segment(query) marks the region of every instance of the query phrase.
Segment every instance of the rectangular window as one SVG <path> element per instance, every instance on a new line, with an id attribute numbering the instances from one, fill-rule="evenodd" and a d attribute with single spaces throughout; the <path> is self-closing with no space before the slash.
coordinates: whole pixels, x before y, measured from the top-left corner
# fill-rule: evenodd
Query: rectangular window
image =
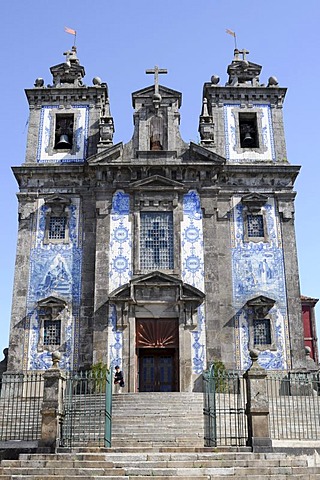
<path id="1" fill-rule="evenodd" d="M 270 345 L 271 343 L 271 333 L 270 320 L 268 319 L 258 319 L 254 320 L 254 345 L 257 346 L 266 345 Z"/>
<path id="2" fill-rule="evenodd" d="M 51 216 L 49 222 L 48 238 L 54 240 L 56 240 L 65 239 L 66 231 L 66 222 L 67 218 L 64 216 Z"/>
<path id="3" fill-rule="evenodd" d="M 263 215 L 256 215 L 248 214 L 247 217 L 247 233 L 248 237 L 264 237 L 264 226 Z"/>
<path id="4" fill-rule="evenodd" d="M 258 132 L 257 123 L 256 113 L 239 113 L 239 118 L 240 140 L 240 144 L 241 148 L 259 148 Z"/>
<path id="5" fill-rule="evenodd" d="M 61 341 L 61 321 L 59 320 L 44 320 L 44 345 L 60 345 Z"/>
<path id="6" fill-rule="evenodd" d="M 172 269 L 174 265 L 173 256 L 173 216 L 172 212 L 141 212 L 140 217 L 140 269 L 145 270 Z"/>

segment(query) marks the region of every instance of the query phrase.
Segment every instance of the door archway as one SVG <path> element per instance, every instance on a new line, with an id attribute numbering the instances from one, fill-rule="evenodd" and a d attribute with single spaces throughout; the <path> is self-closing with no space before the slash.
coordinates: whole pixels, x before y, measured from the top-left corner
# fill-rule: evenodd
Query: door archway
<path id="1" fill-rule="evenodd" d="M 136 345 L 138 361 L 138 380 L 137 384 L 140 392 L 148 391 L 159 392 L 163 392 L 178 391 L 179 379 L 179 343 L 178 318 L 150 318 L 148 319 L 136 319 Z"/>

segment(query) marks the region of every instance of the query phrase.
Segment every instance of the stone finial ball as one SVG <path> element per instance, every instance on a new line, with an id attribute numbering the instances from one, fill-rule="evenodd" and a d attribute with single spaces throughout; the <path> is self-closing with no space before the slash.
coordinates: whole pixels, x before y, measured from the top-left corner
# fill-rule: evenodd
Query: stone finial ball
<path id="1" fill-rule="evenodd" d="M 259 350 L 255 349 L 250 349 L 249 354 L 252 361 L 257 361 L 259 356 Z"/>
<path id="2" fill-rule="evenodd" d="M 161 95 L 159 93 L 155 93 L 153 96 L 153 100 L 154 102 L 158 102 L 160 103 L 162 99 Z"/>
<path id="3" fill-rule="evenodd" d="M 93 85 L 101 85 L 102 81 L 100 77 L 94 77 L 92 81 Z"/>
<path id="4" fill-rule="evenodd" d="M 34 85 L 36 87 L 43 87 L 44 85 L 44 79 L 40 77 L 36 79 Z"/>
<path id="5" fill-rule="evenodd" d="M 59 351 L 55 351 L 51 353 L 52 357 L 52 360 L 53 364 L 52 368 L 59 368 L 58 366 L 59 362 L 61 359 L 61 353 Z"/>
<path id="6" fill-rule="evenodd" d="M 278 81 L 276 77 L 275 76 L 271 76 L 270 78 L 269 76 L 268 85 L 269 86 L 276 86 L 278 85 Z"/>
<path id="7" fill-rule="evenodd" d="M 220 80 L 219 76 L 215 75 L 214 74 L 211 78 L 211 83 L 215 85 L 217 85 L 218 84 Z"/>

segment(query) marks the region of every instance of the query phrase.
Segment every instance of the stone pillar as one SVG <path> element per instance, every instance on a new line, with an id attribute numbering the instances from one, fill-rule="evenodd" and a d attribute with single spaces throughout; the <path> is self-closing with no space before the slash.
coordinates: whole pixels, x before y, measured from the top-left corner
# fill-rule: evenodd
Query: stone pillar
<path id="1" fill-rule="evenodd" d="M 57 441 L 60 436 L 60 430 L 63 413 L 63 392 L 65 377 L 58 367 L 59 357 L 55 351 L 52 355 L 53 361 L 53 366 L 43 374 L 44 382 L 44 390 L 42 407 L 41 412 L 42 417 L 41 428 L 41 439 L 39 442 L 39 449 L 43 451 L 54 452 L 57 445 Z"/>
<path id="2" fill-rule="evenodd" d="M 252 367 L 243 375 L 246 381 L 247 399 L 246 412 L 248 423 L 248 443 L 252 448 L 254 452 L 265 452 L 272 451 L 272 441 L 270 437 L 269 424 L 268 415 L 269 417 L 269 403 L 267 393 L 267 386 L 266 382 L 267 372 L 257 363 L 259 352 L 255 350 L 250 350 L 250 356 L 252 360 Z"/>

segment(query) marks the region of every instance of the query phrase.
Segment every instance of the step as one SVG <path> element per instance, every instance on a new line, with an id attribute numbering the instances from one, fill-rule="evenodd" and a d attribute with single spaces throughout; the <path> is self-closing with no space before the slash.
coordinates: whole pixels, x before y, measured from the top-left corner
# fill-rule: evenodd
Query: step
<path id="1" fill-rule="evenodd" d="M 81 480 L 94 478 L 98 480 L 144 480 L 156 479 L 161 480 L 217 479 L 224 480 L 232 479 L 267 480 L 320 480 L 320 465 L 314 466 L 308 466 L 313 464 L 316 457 L 303 455 L 298 457 L 279 453 L 270 453 L 258 454 L 246 452 L 217 452 L 207 449 L 184 451 L 161 452 L 153 451 L 133 451 L 118 452 L 113 449 L 81 449 L 86 451 L 76 451 L 69 453 L 58 453 L 50 455 L 42 454 L 21 454 L 19 460 L 3 460 L 0 469 L 0 480 Z"/>

